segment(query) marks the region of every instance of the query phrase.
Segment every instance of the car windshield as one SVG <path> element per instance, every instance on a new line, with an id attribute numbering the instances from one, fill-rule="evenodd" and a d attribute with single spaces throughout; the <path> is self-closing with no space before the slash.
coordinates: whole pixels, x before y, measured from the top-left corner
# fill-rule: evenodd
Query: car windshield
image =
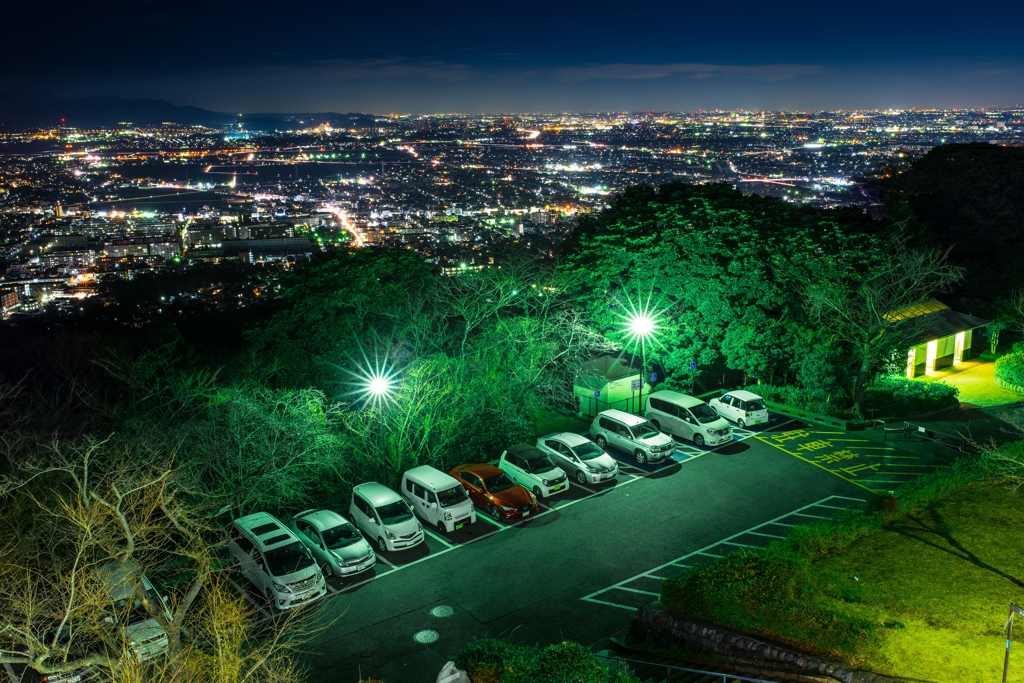
<path id="1" fill-rule="evenodd" d="M 395 501 L 395 502 L 376 508 L 376 510 L 383 524 L 387 525 L 400 523 L 410 519 L 412 515 L 407 505 L 404 501 Z"/>
<path id="2" fill-rule="evenodd" d="M 700 404 L 692 407 L 689 409 L 701 424 L 706 424 L 720 419 L 718 415 L 713 411 L 709 405 L 705 403 Z"/>
<path id="3" fill-rule="evenodd" d="M 751 411 L 758 411 L 767 409 L 762 399 L 753 399 L 746 402 L 747 407 L 746 410 Z"/>
<path id="4" fill-rule="evenodd" d="M 600 456 L 604 453 L 602 449 L 592 442 L 588 442 L 579 446 L 572 448 L 572 451 L 582 460 L 590 460 Z"/>
<path id="5" fill-rule="evenodd" d="M 305 548 L 298 541 L 288 545 L 265 551 L 264 555 L 269 573 L 274 576 L 284 576 L 306 568 L 313 564 L 313 559 Z"/>
<path id="6" fill-rule="evenodd" d="M 351 545 L 361 540 L 361 537 L 351 524 L 345 523 L 332 528 L 327 529 L 322 532 L 323 539 L 326 544 L 328 549 L 335 550 Z"/>
<path id="7" fill-rule="evenodd" d="M 636 425 L 631 428 L 635 438 L 640 439 L 654 437 L 660 432 L 649 422 L 643 422 Z"/>
<path id="8" fill-rule="evenodd" d="M 484 481 L 487 491 L 494 493 L 506 490 L 514 486 L 516 483 L 503 472 L 484 479 Z"/>
<path id="9" fill-rule="evenodd" d="M 465 490 L 462 486 L 458 485 L 451 488 L 437 492 L 438 498 L 441 506 L 446 507 L 453 506 L 467 499 L 467 494 Z"/>
<path id="10" fill-rule="evenodd" d="M 554 469 L 555 467 L 554 463 L 545 455 L 528 461 L 529 467 L 529 472 L 537 474 L 547 472 Z"/>

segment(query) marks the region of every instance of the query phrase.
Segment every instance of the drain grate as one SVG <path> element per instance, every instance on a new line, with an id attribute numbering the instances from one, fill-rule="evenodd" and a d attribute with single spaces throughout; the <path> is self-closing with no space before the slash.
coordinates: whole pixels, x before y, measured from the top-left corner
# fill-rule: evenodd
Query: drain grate
<path id="1" fill-rule="evenodd" d="M 421 630 L 414 635 L 414 640 L 419 643 L 424 644 L 430 644 L 436 642 L 439 638 L 438 632 L 428 629 L 426 630 Z"/>
<path id="2" fill-rule="evenodd" d="M 445 618 L 450 617 L 454 614 L 454 610 L 451 606 L 445 605 L 440 605 L 435 607 L 430 610 L 430 614 L 435 617 L 440 618 Z"/>

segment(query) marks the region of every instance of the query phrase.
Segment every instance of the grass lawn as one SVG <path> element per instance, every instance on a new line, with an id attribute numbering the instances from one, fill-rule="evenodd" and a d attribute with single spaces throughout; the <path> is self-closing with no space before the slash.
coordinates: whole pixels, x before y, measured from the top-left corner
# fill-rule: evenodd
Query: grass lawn
<path id="1" fill-rule="evenodd" d="M 865 668 L 880 673 L 919 680 L 965 683 L 1000 680 L 1005 642 L 1003 629 L 1010 601 L 1024 602 L 1024 491 L 1016 494 L 1001 486 L 976 486 L 859 538 L 844 550 L 815 561 L 811 572 L 834 609 L 884 624 L 877 652 L 866 653 Z M 1018 620 L 1008 680 L 1024 682 L 1024 619 Z"/>

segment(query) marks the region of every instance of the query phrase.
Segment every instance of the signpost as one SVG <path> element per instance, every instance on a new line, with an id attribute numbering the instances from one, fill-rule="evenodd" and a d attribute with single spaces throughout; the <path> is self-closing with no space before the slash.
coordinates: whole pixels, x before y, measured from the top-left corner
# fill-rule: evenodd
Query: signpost
<path id="1" fill-rule="evenodd" d="M 652 384 L 656 382 L 657 380 L 657 373 L 652 373 L 651 376 L 651 382 Z"/>
<path id="2" fill-rule="evenodd" d="M 642 380 L 632 380 L 631 385 L 631 390 L 634 392 L 640 391 L 641 387 Z"/>
<path id="3" fill-rule="evenodd" d="M 1024 616 L 1024 609 L 1011 602 L 1009 616 L 1006 625 L 1006 642 L 1004 660 L 1004 667 L 1002 677 L 1002 683 L 1007 683 L 1007 678 L 1008 668 L 1012 635 L 1013 622 L 1015 614 L 1017 615 Z"/>

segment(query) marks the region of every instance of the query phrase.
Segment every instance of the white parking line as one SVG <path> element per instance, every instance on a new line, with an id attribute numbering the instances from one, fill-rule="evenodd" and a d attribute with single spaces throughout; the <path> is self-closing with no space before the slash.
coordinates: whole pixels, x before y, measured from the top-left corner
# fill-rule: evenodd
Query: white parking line
<path id="1" fill-rule="evenodd" d="M 450 543 L 445 539 L 424 527 L 423 532 L 438 541 L 447 547 L 450 548 L 454 547 L 454 545 Z"/>
<path id="2" fill-rule="evenodd" d="M 376 555 L 377 559 L 393 569 L 397 566 L 387 560 L 379 551 Z"/>
<path id="3" fill-rule="evenodd" d="M 606 599 L 597 598 L 615 590 L 621 590 L 634 593 L 649 593 L 655 596 L 659 594 L 632 588 L 627 585 L 640 578 L 654 578 L 655 573 L 666 568 L 691 568 L 682 561 L 697 556 L 706 556 L 714 558 L 723 557 L 707 551 L 726 545 L 743 546 L 733 540 L 747 534 L 757 534 L 759 530 L 773 524 L 790 527 L 801 526 L 778 521 L 795 515 L 810 516 L 814 515 L 802 515 L 803 511 L 814 507 L 822 503 L 841 500 L 846 500 L 852 503 L 864 503 L 863 499 L 840 496 L 830 496 L 815 503 L 804 506 L 793 511 L 735 534 L 678 558 L 599 590 L 581 598 L 581 600 L 635 611 L 636 607 L 613 602 Z M 771 537 L 773 535 L 760 533 L 759 535 Z"/>

